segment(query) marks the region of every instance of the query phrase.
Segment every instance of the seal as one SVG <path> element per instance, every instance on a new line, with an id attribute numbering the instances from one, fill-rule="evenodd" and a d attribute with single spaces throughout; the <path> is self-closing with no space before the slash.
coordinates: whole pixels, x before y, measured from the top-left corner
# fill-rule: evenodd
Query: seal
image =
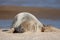
<path id="1" fill-rule="evenodd" d="M 14 32 L 15 33 L 16 32 L 21 33 L 29 31 L 32 32 L 36 32 L 40 31 L 41 33 L 41 27 L 42 29 L 43 25 L 33 14 L 26 12 L 22 12 L 20 13 L 19 13 L 15 16 L 11 27 L 10 32 Z"/>

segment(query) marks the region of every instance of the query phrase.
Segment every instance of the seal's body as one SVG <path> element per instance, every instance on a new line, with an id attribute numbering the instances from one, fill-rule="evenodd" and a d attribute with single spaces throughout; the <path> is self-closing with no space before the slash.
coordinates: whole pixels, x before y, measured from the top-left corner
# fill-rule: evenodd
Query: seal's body
<path id="1" fill-rule="evenodd" d="M 30 31 L 34 32 L 39 31 L 42 29 L 40 28 L 44 26 L 43 25 L 35 16 L 30 13 L 26 12 L 22 12 L 22 13 L 17 14 L 14 19 L 12 25 L 12 27 L 10 28 L 14 28 L 15 31 L 20 32 L 25 32 Z M 12 30 L 13 29 L 11 29 L 11 30 Z"/>

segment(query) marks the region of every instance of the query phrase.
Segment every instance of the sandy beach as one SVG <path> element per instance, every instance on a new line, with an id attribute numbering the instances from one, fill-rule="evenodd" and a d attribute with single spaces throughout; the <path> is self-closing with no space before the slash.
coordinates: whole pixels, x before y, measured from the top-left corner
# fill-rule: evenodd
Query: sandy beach
<path id="1" fill-rule="evenodd" d="M 10 6 L 0 6 L 0 19 L 4 19 L 2 20 L 9 19 L 13 19 L 16 14 L 20 12 L 29 12 L 33 14 L 38 18 L 43 18 L 50 19 L 54 19 L 54 20 L 56 19 L 60 19 L 60 9 L 48 8 L 38 8 L 28 7 L 24 7 Z M 60 40 L 60 32 L 33 32 L 19 33 L 12 33 L 2 32 L 0 29 L 0 40 Z"/>
<path id="2" fill-rule="evenodd" d="M 32 32 L 20 33 L 8 33 L 0 31 L 0 40 L 60 40 L 60 32 L 34 32 L 30 33 Z"/>

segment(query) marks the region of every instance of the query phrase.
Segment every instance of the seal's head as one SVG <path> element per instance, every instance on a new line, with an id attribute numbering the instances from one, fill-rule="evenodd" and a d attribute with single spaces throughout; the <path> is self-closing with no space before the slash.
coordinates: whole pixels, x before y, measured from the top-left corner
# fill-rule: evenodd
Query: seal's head
<path id="1" fill-rule="evenodd" d="M 21 27 L 18 27 L 14 28 L 13 34 L 14 33 L 24 33 L 25 32 L 23 27 L 19 26 Z"/>

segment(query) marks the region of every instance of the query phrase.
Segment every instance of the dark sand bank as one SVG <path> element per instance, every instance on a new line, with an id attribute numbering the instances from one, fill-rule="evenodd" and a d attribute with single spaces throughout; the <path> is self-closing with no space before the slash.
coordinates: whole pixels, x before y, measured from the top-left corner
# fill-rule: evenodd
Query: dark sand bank
<path id="1" fill-rule="evenodd" d="M 35 15 L 36 17 L 41 18 L 54 19 L 60 19 L 60 9 L 47 8 L 40 8 L 28 7 L 24 7 L 12 6 L 0 6 L 0 19 L 12 19 L 17 13 L 22 12 L 29 12 Z"/>

